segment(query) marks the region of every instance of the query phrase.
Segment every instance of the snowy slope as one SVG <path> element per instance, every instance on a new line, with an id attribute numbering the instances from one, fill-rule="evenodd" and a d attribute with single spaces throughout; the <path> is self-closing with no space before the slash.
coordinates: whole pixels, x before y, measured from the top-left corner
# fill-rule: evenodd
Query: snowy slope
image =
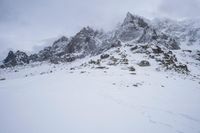
<path id="1" fill-rule="evenodd" d="M 193 71 L 189 74 L 180 74 L 174 71 L 166 70 L 157 64 L 158 62 L 150 58 L 144 53 L 135 53 L 130 50 L 130 46 L 122 45 L 124 46 L 111 49 L 104 53 L 119 59 L 125 56 L 128 60 L 128 64 L 121 62 L 111 65 L 113 60 L 109 58 L 101 59 L 99 64 L 90 63 L 91 61 L 96 61 L 100 59 L 100 55 L 79 59 L 71 63 L 65 63 L 56 65 L 47 63 L 35 63 L 24 66 L 19 66 L 14 68 L 0 69 L 0 78 L 7 78 L 4 80 L 0 81 L 0 132 L 5 133 L 45 133 L 43 132 L 53 133 L 57 132 L 62 133 L 70 132 L 75 133 L 123 133 L 121 132 L 131 133 L 135 132 L 140 133 L 153 133 L 157 132 L 168 133 L 200 133 L 200 103 L 200 84 L 199 82 L 200 74 L 198 61 L 191 57 L 189 53 L 181 51 L 175 51 L 178 59 L 185 63 L 189 60 L 188 68 Z M 146 67 L 141 67 L 137 64 L 142 60 L 148 60 L 151 65 Z M 135 71 L 130 71 L 129 67 L 134 65 Z"/>
<path id="2" fill-rule="evenodd" d="M 137 75 L 132 75 L 127 71 L 116 68 L 111 70 L 105 70 L 107 71 L 84 69 L 85 73 L 81 73 L 81 70 L 69 71 L 71 70 L 64 70 L 44 75 L 37 75 L 32 77 L 22 78 L 17 78 L 10 80 L 1 81 L 0 86 L 0 103 L 1 109 L 0 114 L 1 118 L 0 121 L 1 125 L 0 132 L 14 133 L 24 133 L 28 132 L 32 133 L 55 132 L 71 132 L 78 133 L 83 132 L 87 133 L 98 132 L 104 132 L 106 133 L 115 132 L 119 133 L 124 132 L 130 133 L 135 132 L 143 133 L 148 132 L 166 132 L 175 133 L 179 132 L 192 133 L 198 133 L 200 130 L 200 118 L 199 114 L 200 108 L 199 104 L 200 96 L 200 86 L 197 81 L 194 81 L 187 78 L 185 79 L 178 76 L 174 76 L 163 72 L 161 73 L 154 71 L 150 68 L 144 69 L 138 69 Z"/>

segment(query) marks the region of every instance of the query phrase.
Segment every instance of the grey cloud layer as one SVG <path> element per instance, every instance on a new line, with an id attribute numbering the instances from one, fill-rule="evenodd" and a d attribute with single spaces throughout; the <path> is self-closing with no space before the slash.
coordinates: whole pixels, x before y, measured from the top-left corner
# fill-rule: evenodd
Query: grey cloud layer
<path id="1" fill-rule="evenodd" d="M 175 18 L 177 17 L 179 18 L 181 17 L 186 18 L 190 17 L 188 18 L 193 18 L 200 17 L 200 0 L 163 0 L 162 4 L 160 5 L 159 10 L 167 15 L 167 16 Z"/>

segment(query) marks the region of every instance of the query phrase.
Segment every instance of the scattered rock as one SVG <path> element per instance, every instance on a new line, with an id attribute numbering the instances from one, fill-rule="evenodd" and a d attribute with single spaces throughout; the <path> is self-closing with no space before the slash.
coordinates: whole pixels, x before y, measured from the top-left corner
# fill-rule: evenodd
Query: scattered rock
<path id="1" fill-rule="evenodd" d="M 193 51 L 191 50 L 183 50 L 181 51 L 191 53 Z"/>
<path id="2" fill-rule="evenodd" d="M 126 44 L 125 45 L 125 46 L 130 47 L 134 45 L 128 43 Z"/>
<path id="3" fill-rule="evenodd" d="M 158 46 L 156 46 L 152 48 L 152 51 L 156 54 L 164 53 L 163 52 L 163 50 Z"/>
<path id="4" fill-rule="evenodd" d="M 120 59 L 118 59 L 113 56 L 110 57 L 110 62 L 108 62 L 108 65 L 116 65 L 120 62 L 117 61 Z"/>
<path id="5" fill-rule="evenodd" d="M 91 64 L 100 65 L 101 60 L 98 59 L 97 61 L 93 60 L 91 60 L 87 63 Z"/>
<path id="6" fill-rule="evenodd" d="M 75 70 L 74 66 L 73 68 L 70 68 L 70 70 Z"/>
<path id="7" fill-rule="evenodd" d="M 127 54 L 121 53 L 120 52 L 121 58 L 125 59 L 127 56 Z"/>
<path id="8" fill-rule="evenodd" d="M 82 71 L 79 73 L 86 73 L 86 71 Z"/>
<path id="9" fill-rule="evenodd" d="M 105 59 L 109 57 L 109 54 L 103 54 L 99 57 L 102 59 Z"/>
<path id="10" fill-rule="evenodd" d="M 188 73 L 189 71 L 187 65 L 181 64 L 177 65 L 175 64 L 174 66 L 176 71 L 183 73 Z"/>
<path id="11" fill-rule="evenodd" d="M 138 87 L 138 84 L 133 84 L 134 87 Z"/>
<path id="12" fill-rule="evenodd" d="M 77 60 L 75 59 L 79 57 L 77 57 L 68 55 L 61 60 L 64 62 L 71 62 Z"/>
<path id="13" fill-rule="evenodd" d="M 103 66 L 100 66 L 96 67 L 96 69 L 109 69 L 107 67 Z"/>
<path id="14" fill-rule="evenodd" d="M 0 78 L 0 81 L 6 80 L 6 78 Z"/>
<path id="15" fill-rule="evenodd" d="M 136 83 L 132 85 L 135 87 L 137 87 L 142 85 L 142 83 Z"/>
<path id="16" fill-rule="evenodd" d="M 132 66 L 127 68 L 130 70 L 128 71 L 135 71 L 136 69 Z"/>
<path id="17" fill-rule="evenodd" d="M 137 49 L 138 47 L 139 46 L 135 46 L 133 47 L 129 50 L 133 51 Z"/>
<path id="18" fill-rule="evenodd" d="M 126 58 L 124 58 L 120 60 L 120 63 L 123 64 L 129 64 L 129 60 Z"/>
<path id="19" fill-rule="evenodd" d="M 46 72 L 41 72 L 40 75 L 42 75 L 46 74 Z"/>
<path id="20" fill-rule="evenodd" d="M 135 73 L 131 73 L 129 74 L 136 75 L 136 73 Z"/>
<path id="21" fill-rule="evenodd" d="M 150 63 L 148 61 L 144 60 L 143 60 L 139 63 L 137 64 L 142 67 L 150 66 Z"/>
<path id="22" fill-rule="evenodd" d="M 155 56 L 153 55 L 149 55 L 149 58 L 154 59 L 155 59 Z"/>

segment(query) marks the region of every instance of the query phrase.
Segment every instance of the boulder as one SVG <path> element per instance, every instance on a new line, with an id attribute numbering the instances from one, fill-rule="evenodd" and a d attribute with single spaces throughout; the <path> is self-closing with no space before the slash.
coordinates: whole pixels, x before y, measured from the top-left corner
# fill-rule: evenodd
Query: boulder
<path id="1" fill-rule="evenodd" d="M 158 54 L 163 53 L 163 50 L 158 46 L 156 46 L 152 48 L 153 53 Z"/>
<path id="2" fill-rule="evenodd" d="M 99 57 L 102 59 L 105 59 L 109 57 L 109 54 L 103 54 Z"/>
<path id="3" fill-rule="evenodd" d="M 137 49 L 138 47 L 139 46 L 135 46 L 133 47 L 129 50 L 133 51 Z"/>
<path id="4" fill-rule="evenodd" d="M 141 62 L 137 64 L 142 67 L 150 66 L 150 63 L 148 61 L 144 60 L 140 61 Z"/>
<path id="5" fill-rule="evenodd" d="M 130 70 L 128 71 L 135 71 L 136 69 L 132 66 L 127 68 Z"/>

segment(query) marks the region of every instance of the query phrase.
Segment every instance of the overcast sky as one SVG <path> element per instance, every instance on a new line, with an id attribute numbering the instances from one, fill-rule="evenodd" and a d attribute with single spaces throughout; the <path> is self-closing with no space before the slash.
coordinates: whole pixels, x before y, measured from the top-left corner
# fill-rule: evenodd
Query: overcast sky
<path id="1" fill-rule="evenodd" d="M 30 51 L 37 48 L 38 45 L 46 45 L 57 37 L 62 35 L 71 36 L 78 32 L 82 27 L 87 25 L 98 28 L 102 28 L 108 30 L 115 26 L 118 22 L 122 21 L 128 11 L 132 13 L 140 15 L 148 18 L 159 17 L 184 18 L 194 18 L 200 15 L 200 0 L 0 0 L 0 53 L 4 53 L 6 51 L 11 48 L 14 49 L 28 50 Z"/>

